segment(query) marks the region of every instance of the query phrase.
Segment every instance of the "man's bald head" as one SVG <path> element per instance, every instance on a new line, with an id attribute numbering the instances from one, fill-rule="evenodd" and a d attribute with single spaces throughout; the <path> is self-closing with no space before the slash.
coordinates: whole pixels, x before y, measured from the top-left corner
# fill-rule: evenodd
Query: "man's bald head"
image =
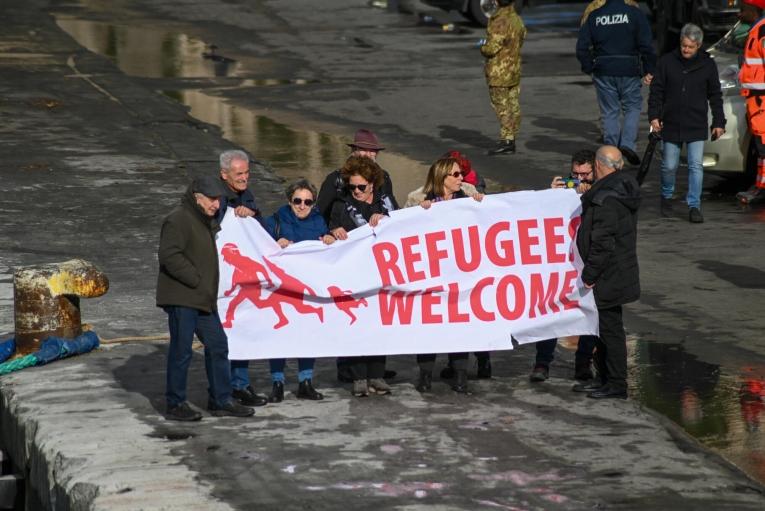
<path id="1" fill-rule="evenodd" d="M 622 168 L 624 164 L 621 152 L 617 147 L 606 145 L 599 148 L 596 153 L 595 168 L 595 174 L 596 180 L 604 177 Z"/>

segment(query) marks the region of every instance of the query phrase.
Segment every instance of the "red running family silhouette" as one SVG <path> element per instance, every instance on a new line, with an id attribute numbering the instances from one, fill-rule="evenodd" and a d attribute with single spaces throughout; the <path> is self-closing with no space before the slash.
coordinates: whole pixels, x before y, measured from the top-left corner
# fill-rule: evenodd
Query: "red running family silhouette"
<path id="1" fill-rule="evenodd" d="M 248 300 L 258 309 L 271 308 L 276 315 L 278 320 L 273 328 L 278 329 L 288 325 L 290 321 L 284 312 L 283 305 L 290 305 L 300 314 L 316 314 L 322 324 L 324 319 L 323 308 L 305 303 L 306 296 L 318 297 L 315 291 L 309 286 L 288 273 L 264 256 L 262 264 L 242 254 L 235 243 L 226 243 L 221 250 L 223 261 L 234 267 L 234 271 L 230 289 L 224 292 L 224 296 L 229 297 L 238 289 L 237 293 L 228 305 L 223 324 L 224 328 L 229 329 L 233 327 L 236 309 L 243 301 Z M 357 319 L 351 310 L 363 306 L 368 306 L 364 298 L 357 299 L 348 291 L 344 291 L 336 286 L 329 286 L 328 291 L 338 309 L 350 317 L 352 325 Z M 270 276 L 278 277 L 280 286 L 276 286 Z M 263 289 L 272 290 L 267 297 L 263 296 Z"/>

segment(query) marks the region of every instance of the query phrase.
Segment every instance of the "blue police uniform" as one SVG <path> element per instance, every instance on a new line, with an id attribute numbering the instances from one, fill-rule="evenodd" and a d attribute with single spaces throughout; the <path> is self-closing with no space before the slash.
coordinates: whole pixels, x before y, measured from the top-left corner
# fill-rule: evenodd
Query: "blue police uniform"
<path id="1" fill-rule="evenodd" d="M 576 48 L 576 54 L 583 72 L 592 75 L 603 122 L 604 140 L 606 144 L 629 149 L 635 152 L 640 111 L 642 106 L 641 77 L 647 74 L 653 74 L 657 56 L 653 49 L 650 25 L 644 13 L 638 8 L 627 4 L 622 0 L 607 0 L 604 6 L 591 12 L 580 30 Z M 618 118 L 623 110 L 624 114 L 623 126 Z"/>

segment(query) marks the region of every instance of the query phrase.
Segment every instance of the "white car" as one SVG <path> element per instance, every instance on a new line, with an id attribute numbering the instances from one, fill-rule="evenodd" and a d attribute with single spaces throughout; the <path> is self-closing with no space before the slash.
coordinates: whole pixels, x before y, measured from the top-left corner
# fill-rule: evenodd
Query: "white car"
<path id="1" fill-rule="evenodd" d="M 704 150 L 703 166 L 706 171 L 731 172 L 735 173 L 754 172 L 756 165 L 756 155 L 747 125 L 745 100 L 740 94 L 740 84 L 738 79 L 739 61 L 748 33 L 749 26 L 739 22 L 717 42 L 707 50 L 716 62 L 723 94 L 723 107 L 726 120 L 726 133 L 717 141 L 705 143 Z"/>

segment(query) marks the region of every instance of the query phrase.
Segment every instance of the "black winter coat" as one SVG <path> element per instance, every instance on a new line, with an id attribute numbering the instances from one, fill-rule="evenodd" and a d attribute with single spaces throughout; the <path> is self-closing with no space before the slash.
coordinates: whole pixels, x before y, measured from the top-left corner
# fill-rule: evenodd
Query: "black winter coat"
<path id="1" fill-rule="evenodd" d="M 334 202 L 347 194 L 347 190 L 340 174 L 340 170 L 336 169 L 327 175 L 320 188 L 316 206 L 320 214 L 324 217 L 325 221 L 329 224 Z M 392 182 L 388 171 L 383 171 L 384 180 L 380 191 L 391 199 L 395 210 L 400 208 L 394 196 Z"/>
<path id="2" fill-rule="evenodd" d="M 330 215 L 328 226 L 331 231 L 341 226 L 348 232 L 368 222 L 372 215 L 377 213 L 385 215 L 397 208 L 393 199 L 385 194 L 374 192 L 372 204 L 358 201 L 352 197 L 352 195 L 346 192 L 333 202 Z"/>
<path id="3" fill-rule="evenodd" d="M 156 300 L 157 306 L 180 306 L 192 308 L 206 312 L 217 310 L 217 300 L 219 276 L 218 257 L 214 234 L 220 230 L 218 223 L 212 218 L 206 216 L 198 206 L 189 186 L 178 206 L 165 218 L 162 226 L 158 256 L 160 266 L 157 285 Z"/>
<path id="4" fill-rule="evenodd" d="M 582 222 L 577 235 L 577 246 L 584 263 L 582 278 L 585 284 L 595 284 L 594 289 L 597 308 L 608 308 L 637 300 L 640 295 L 639 270 L 636 250 L 637 212 L 640 201 L 640 190 L 637 181 L 631 176 L 621 171 L 617 171 L 595 182 L 590 190 L 582 195 Z"/>
<path id="5" fill-rule="evenodd" d="M 723 102 L 717 67 L 714 61 L 706 51 L 700 51 L 690 59 L 682 58 L 679 48 L 660 57 L 650 88 L 648 111 L 649 120 L 659 119 L 664 123 L 661 135 L 664 140 L 675 143 L 699 141 L 708 139 L 710 132 L 708 125 L 708 104 L 712 112 L 712 128 L 725 128 L 726 121 L 723 110 Z"/>

